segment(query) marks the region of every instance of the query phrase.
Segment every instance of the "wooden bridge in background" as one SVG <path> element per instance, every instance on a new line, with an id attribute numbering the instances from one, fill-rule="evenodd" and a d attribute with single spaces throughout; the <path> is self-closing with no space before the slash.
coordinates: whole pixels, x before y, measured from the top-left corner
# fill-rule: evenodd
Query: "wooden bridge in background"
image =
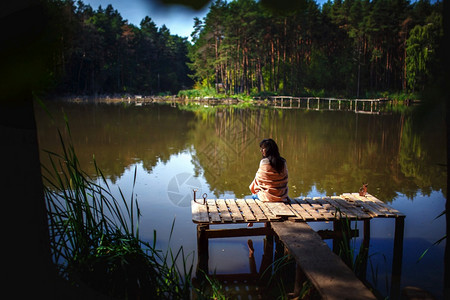
<path id="1" fill-rule="evenodd" d="M 342 235 L 339 221 L 346 217 L 349 221 L 364 221 L 363 238 L 363 244 L 368 250 L 370 238 L 370 219 L 375 218 L 395 218 L 395 228 L 391 288 L 391 298 L 396 299 L 400 293 L 400 283 L 403 247 L 404 215 L 370 194 L 361 197 L 358 193 L 345 193 L 340 196 L 320 197 L 311 198 L 307 197 L 291 199 L 289 203 L 271 202 L 266 202 L 250 199 L 196 199 L 191 202 L 192 220 L 197 226 L 198 264 L 197 271 L 202 270 L 208 274 L 209 247 L 207 239 L 246 236 L 266 236 L 267 242 L 264 246 L 265 255 L 272 258 L 274 236 L 277 242 L 277 247 L 282 245 L 296 261 L 296 282 L 294 293 L 298 293 L 301 285 L 305 278 L 309 280 L 323 299 L 376 299 L 370 291 L 343 262 L 326 244 L 322 239 L 327 238 L 333 238 L 333 248 L 339 246 L 339 239 Z M 210 225 L 240 224 L 238 223 L 265 223 L 264 227 L 252 227 L 225 229 L 211 229 Z M 333 222 L 333 232 L 322 231 L 316 232 L 306 222 Z M 237 274 L 221 277 L 233 278 L 243 278 Z M 354 232 L 355 236 L 360 233 Z"/>
<path id="2" fill-rule="evenodd" d="M 273 108 L 288 109 L 324 110 L 349 111 L 354 111 L 355 113 L 370 114 L 379 114 L 382 106 L 393 101 L 386 98 L 370 99 L 345 99 L 333 98 L 311 97 L 274 96 L 270 96 L 266 98 L 271 103 Z M 265 100 L 261 97 L 257 97 L 253 100 Z"/>

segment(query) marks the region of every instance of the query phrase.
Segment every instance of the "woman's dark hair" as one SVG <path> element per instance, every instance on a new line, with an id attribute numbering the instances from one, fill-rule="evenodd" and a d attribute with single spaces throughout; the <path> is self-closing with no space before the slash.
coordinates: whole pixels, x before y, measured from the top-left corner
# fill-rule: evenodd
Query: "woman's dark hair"
<path id="1" fill-rule="evenodd" d="M 282 173 L 285 163 L 285 159 L 281 157 L 279 151 L 278 147 L 276 143 L 273 139 L 265 139 L 260 142 L 260 147 L 265 149 L 267 151 L 265 152 L 266 156 L 265 157 L 269 159 L 270 164 L 278 173 Z"/>

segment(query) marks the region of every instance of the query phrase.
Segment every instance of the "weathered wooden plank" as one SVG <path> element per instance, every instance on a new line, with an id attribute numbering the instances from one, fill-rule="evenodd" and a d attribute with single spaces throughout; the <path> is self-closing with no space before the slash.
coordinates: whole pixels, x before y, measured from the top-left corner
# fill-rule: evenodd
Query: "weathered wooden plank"
<path id="1" fill-rule="evenodd" d="M 242 214 L 246 222 L 247 221 L 256 221 L 256 217 L 253 214 L 251 210 L 244 199 L 237 199 L 235 202 L 239 207 Z"/>
<path id="2" fill-rule="evenodd" d="M 367 199 L 363 200 L 357 199 L 354 203 L 359 206 L 361 206 L 365 209 L 370 211 L 367 213 L 369 213 L 375 217 L 387 217 L 387 216 L 375 203 L 371 201 L 367 201 Z"/>
<path id="3" fill-rule="evenodd" d="M 298 265 L 316 289 L 323 299 L 328 299 L 332 300 L 336 299 L 377 299 L 343 262 L 326 244 L 315 231 L 304 222 L 283 222 L 281 223 L 273 223 L 272 228 L 295 259 Z"/>
<path id="4" fill-rule="evenodd" d="M 254 215 L 257 219 L 259 221 L 267 221 L 268 219 L 263 212 L 260 207 L 256 204 L 255 200 L 251 199 L 247 199 L 246 201 L 252 211 Z"/>
<path id="5" fill-rule="evenodd" d="M 405 217 L 405 215 L 396 209 L 386 204 L 383 204 L 384 208 L 385 206 L 389 212 L 394 214 L 398 217 Z"/>
<path id="6" fill-rule="evenodd" d="M 368 193 L 367 192 L 366 197 L 367 199 L 375 202 L 382 203 L 384 204 L 385 203 L 374 196 Z"/>
<path id="7" fill-rule="evenodd" d="M 336 196 L 332 196 L 331 198 L 330 196 L 329 202 L 346 217 L 352 219 L 357 218 L 357 214 L 356 216 L 351 210 L 349 210 L 347 205 L 346 205 L 345 201 L 340 198 Z M 336 218 L 338 219 L 341 217 L 340 216 L 339 212 L 336 212 Z M 337 201 L 340 200 L 342 201 Z"/>
<path id="8" fill-rule="evenodd" d="M 206 205 L 203 205 L 198 203 L 193 200 L 191 200 L 191 204 L 192 218 L 193 222 L 198 223 L 209 223 L 209 219 Z"/>
<path id="9" fill-rule="evenodd" d="M 350 199 L 352 194 L 353 193 L 343 193 L 340 197 L 344 198 L 344 199 L 348 198 L 346 199 Z"/>
<path id="10" fill-rule="evenodd" d="M 321 198 L 319 201 L 322 205 L 323 208 L 327 213 L 330 217 L 330 219 L 333 218 L 335 218 L 336 212 L 336 210 L 334 206 L 328 201 L 331 198 L 327 197 L 323 197 L 325 198 Z"/>
<path id="11" fill-rule="evenodd" d="M 295 198 L 296 202 L 298 202 L 300 204 L 309 204 L 305 199 L 307 198 L 303 197 L 303 198 L 297 197 L 299 198 Z"/>
<path id="12" fill-rule="evenodd" d="M 294 213 L 295 215 L 296 216 L 288 218 L 292 221 L 306 221 L 306 219 L 302 217 L 301 213 L 296 210 L 302 211 L 301 207 L 296 203 L 292 203 L 290 204 L 290 208 Z"/>
<path id="13" fill-rule="evenodd" d="M 371 203 L 376 207 L 382 212 L 385 213 L 387 212 L 388 217 L 399 216 L 405 216 L 401 212 L 391 207 L 385 203 L 373 196 L 367 193 L 365 197 L 358 195 L 360 194 L 355 194 L 356 198 L 357 198 L 362 201 Z"/>
<path id="14" fill-rule="evenodd" d="M 300 200 L 300 206 L 312 216 L 314 220 L 321 220 L 325 218 L 321 215 L 321 214 L 316 211 L 315 207 L 310 204 L 310 201 L 312 201 L 312 199 L 307 197 L 308 198 L 303 198 L 301 202 Z"/>
<path id="15" fill-rule="evenodd" d="M 396 209 L 391 207 L 385 203 L 374 196 L 370 194 L 366 194 L 366 199 L 372 201 L 381 206 L 386 208 L 389 212 L 395 214 L 397 218 L 398 217 L 405 217 L 405 215 Z"/>
<path id="16" fill-rule="evenodd" d="M 367 201 L 363 201 L 354 196 L 356 195 L 355 194 L 349 193 L 345 193 L 341 195 L 341 198 L 345 200 L 347 204 L 351 206 L 359 207 L 363 210 L 362 211 L 366 213 L 372 217 L 384 216 L 384 214 L 374 207 Z"/>
<path id="17" fill-rule="evenodd" d="M 368 194 L 364 195 L 366 196 L 361 196 L 357 193 L 352 193 L 351 195 L 360 200 L 365 202 L 369 202 L 374 203 L 378 205 L 385 206 L 387 206 L 387 204 L 378 199 L 372 195 Z"/>
<path id="18" fill-rule="evenodd" d="M 313 220 L 314 218 L 304 209 L 301 206 L 297 201 L 296 203 L 296 199 L 292 199 L 290 205 L 292 210 L 297 214 L 298 218 L 298 220 L 305 220 L 303 221 Z"/>
<path id="19" fill-rule="evenodd" d="M 354 212 L 357 215 L 358 219 L 370 219 L 371 217 L 372 216 L 368 214 L 360 207 L 358 207 L 353 205 L 353 206 L 350 207 L 350 210 Z M 344 199 L 343 201 L 345 201 Z"/>
<path id="20" fill-rule="evenodd" d="M 345 206 L 347 209 L 349 211 L 359 219 L 366 219 L 370 218 L 370 215 L 369 215 L 362 210 L 362 209 L 355 206 L 355 202 L 353 197 L 351 202 L 349 202 L 342 198 L 338 197 L 335 198 L 333 198 L 334 200 L 343 206 Z"/>
<path id="21" fill-rule="evenodd" d="M 364 211 L 374 217 L 387 217 L 387 215 L 380 210 L 375 206 L 373 205 L 374 203 L 366 201 L 366 202 L 359 200 L 353 202 L 355 206 L 356 205 L 357 205 L 363 208 Z"/>
<path id="22" fill-rule="evenodd" d="M 372 217 L 378 217 L 380 214 L 380 212 L 372 207 L 369 203 L 363 201 L 357 200 L 359 201 L 355 201 L 355 204 L 362 208 L 363 211 L 368 214 Z"/>
<path id="23" fill-rule="evenodd" d="M 322 216 L 309 204 L 300 204 L 300 205 L 306 212 L 312 216 L 314 220 L 321 220 L 322 218 Z"/>
<path id="24" fill-rule="evenodd" d="M 231 222 L 233 221 L 227 206 L 224 199 L 218 199 L 217 198 L 216 203 L 219 209 L 220 216 L 223 222 Z"/>
<path id="25" fill-rule="evenodd" d="M 321 215 L 323 219 L 328 220 L 329 218 L 326 211 L 323 209 L 322 205 L 313 203 L 311 205 L 315 211 Z"/>
<path id="26" fill-rule="evenodd" d="M 282 218 L 276 216 L 276 215 L 272 213 L 270 209 L 267 207 L 266 202 L 261 201 L 259 200 L 255 200 L 255 202 L 261 209 L 264 213 L 266 217 L 267 217 L 269 221 L 278 221 Z"/>
<path id="27" fill-rule="evenodd" d="M 353 203 L 360 203 L 360 201 L 365 202 L 368 207 L 371 211 L 377 214 L 377 217 L 383 216 L 384 217 L 392 217 L 396 215 L 389 213 L 389 211 L 385 208 L 381 206 L 377 203 L 372 201 L 370 201 L 365 197 L 358 195 L 360 194 L 354 193 L 350 193 L 346 194 L 346 196 L 347 200 L 348 199 Z"/>
<path id="28" fill-rule="evenodd" d="M 285 203 L 281 202 L 266 202 L 266 206 L 271 210 L 271 212 L 277 216 L 282 217 L 293 217 L 295 216 L 295 212 L 294 214 Z"/>
<path id="29" fill-rule="evenodd" d="M 322 205 L 322 207 L 320 211 L 327 219 L 331 220 L 335 218 L 335 211 L 334 207 L 329 204 L 325 205 Z"/>
<path id="30" fill-rule="evenodd" d="M 313 217 L 308 211 L 309 210 L 309 206 L 308 202 L 303 199 L 297 198 L 295 200 L 297 203 L 299 205 L 294 207 L 299 208 L 299 212 L 305 220 L 315 220 L 318 219 Z M 306 209 L 302 206 L 302 205 L 306 205 Z"/>
<path id="31" fill-rule="evenodd" d="M 315 203 L 321 204 L 322 206 L 325 205 L 330 204 L 325 200 L 329 197 L 314 197 L 313 199 Z"/>
<path id="32" fill-rule="evenodd" d="M 343 215 L 351 219 L 369 219 L 375 217 L 405 217 L 399 211 L 392 208 L 377 199 L 371 195 L 361 196 L 356 193 L 345 193 L 340 196 L 319 197 L 311 198 L 307 197 L 291 199 L 291 203 L 275 202 L 263 202 L 259 200 L 247 199 L 229 199 L 225 200 L 221 199 L 208 199 L 205 206 L 195 201 L 191 201 L 192 219 L 194 223 L 225 223 L 236 222 L 277 221 L 288 218 L 292 220 L 303 221 L 322 221 L 339 219 L 340 215 L 335 213 L 340 210 Z"/>
<path id="33" fill-rule="evenodd" d="M 234 222 L 243 222 L 244 220 L 243 216 L 242 216 L 238 206 L 236 204 L 234 199 L 226 199 L 225 201 L 229 208 L 230 209 L 232 218 Z"/>
<path id="34" fill-rule="evenodd" d="M 325 219 L 332 219 L 334 218 L 334 214 L 332 214 L 326 209 L 325 209 L 324 205 L 330 205 L 321 197 L 314 197 L 311 203 L 318 213 L 319 213 L 324 216 Z"/>
<path id="35" fill-rule="evenodd" d="M 211 223 L 221 223 L 222 221 L 220 217 L 219 212 L 217 208 L 216 203 L 214 199 L 207 199 L 207 204 L 210 220 Z"/>
<path id="36" fill-rule="evenodd" d="M 377 210 L 381 212 L 385 217 L 394 217 L 397 215 L 394 213 L 390 212 L 387 206 L 385 205 L 381 205 L 375 202 L 365 202 L 368 203 L 372 206 L 377 208 Z"/>

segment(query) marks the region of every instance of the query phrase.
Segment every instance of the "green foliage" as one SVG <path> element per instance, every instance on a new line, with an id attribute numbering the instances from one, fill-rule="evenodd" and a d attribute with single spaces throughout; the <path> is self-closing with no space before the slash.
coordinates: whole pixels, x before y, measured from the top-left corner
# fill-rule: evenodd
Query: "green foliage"
<path id="1" fill-rule="evenodd" d="M 212 276 L 208 276 L 202 269 L 202 276 L 203 276 L 205 280 L 202 280 L 200 286 L 195 288 L 195 292 L 197 297 L 197 299 L 208 299 L 223 300 L 227 299 L 227 298 L 224 292 L 224 289 L 220 281 L 218 281 L 214 273 Z"/>
<path id="2" fill-rule="evenodd" d="M 204 88 L 187 90 L 182 90 L 178 92 L 178 97 L 190 99 L 213 97 L 224 97 L 224 95 L 220 95 L 215 92 L 215 90 L 210 87 L 202 87 Z"/>
<path id="3" fill-rule="evenodd" d="M 206 100 L 211 98 L 218 99 L 236 99 L 248 103 L 252 101 L 253 97 L 249 95 L 242 93 L 229 95 L 221 93 L 218 93 L 215 89 L 205 86 L 207 87 L 202 87 L 197 89 L 185 90 L 180 90 L 177 95 L 178 97 L 183 98 L 189 99 Z"/>
<path id="4" fill-rule="evenodd" d="M 318 90 L 308 89 L 310 88 L 305 87 L 304 89 L 306 96 L 319 97 L 323 97 L 325 96 L 325 92 L 324 89 Z"/>
<path id="5" fill-rule="evenodd" d="M 192 78 L 209 86 L 223 85 L 226 94 L 251 94 L 270 93 L 300 95 L 306 90 L 324 90 L 327 95 L 341 95 L 345 97 L 358 97 L 362 94 L 381 91 L 405 91 L 408 84 L 415 84 L 420 76 L 429 78 L 434 71 L 437 60 L 435 48 L 439 46 L 439 39 L 426 37 L 414 43 L 417 47 L 409 46 L 417 35 L 422 36 L 415 27 L 421 28 L 441 15 L 442 5 L 441 1 L 430 4 L 428 0 L 416 2 L 412 4 L 405 0 L 396 1 L 376 0 L 336 1 L 324 3 L 321 9 L 315 1 L 309 0 L 288 10 L 273 10 L 264 5 L 264 1 L 242 0 L 228 2 L 219 0 L 212 3 L 208 14 L 204 20 L 196 20 L 193 36 L 194 44 L 188 53 L 192 63 L 188 64 L 194 73 Z M 442 31 L 442 23 L 433 21 L 433 33 Z M 416 54 L 409 58 L 406 47 Z M 428 48 L 424 48 L 424 43 L 428 43 Z M 405 68 L 409 70 L 405 75 Z"/>
<path id="6" fill-rule="evenodd" d="M 439 43 L 443 36 L 442 17 L 440 14 L 434 13 L 426 19 L 426 24 L 422 25 L 416 25 L 411 31 L 407 43 L 406 54 L 407 52 L 406 63 L 406 67 L 408 82 L 408 87 L 412 90 L 423 90 L 424 86 L 434 79 L 433 74 L 436 70 L 439 59 Z"/>
<path id="7" fill-rule="evenodd" d="M 353 97 L 380 91 L 421 91 L 443 72 L 439 45 L 442 39 L 442 1 L 432 3 L 428 0 L 410 2 L 406 0 L 393 1 L 379 0 L 330 1 L 320 6 L 313 0 L 306 0 L 285 10 L 265 5 L 264 1 L 248 0 L 229 1 L 219 0 L 212 2 L 205 20 L 195 19 L 191 45 L 185 38 L 174 35 L 164 26 L 159 29 L 149 17 L 144 18 L 139 27 L 128 24 L 111 5 L 95 10 L 79 1 L 45 0 L 44 4 L 49 22 L 49 32 L 45 39 L 48 45 L 45 63 L 46 75 L 38 78 L 53 78 L 57 92 L 74 94 L 139 93 L 153 95 L 168 91 L 172 94 L 192 87 L 195 81 L 199 86 L 213 88 L 217 93 L 226 95 L 271 93 L 295 95 L 302 95 L 305 89 L 324 90 L 327 95 Z"/>
<path id="8" fill-rule="evenodd" d="M 44 179 L 46 183 L 45 198 L 47 203 L 52 260 L 58 265 L 60 275 L 75 286 L 86 285 L 108 296 L 119 298 L 133 299 L 142 298 L 152 299 L 156 298 L 187 299 L 190 293 L 190 280 L 192 273 L 192 263 L 188 264 L 182 247 L 175 254 L 170 250 L 163 254 L 155 249 L 156 232 L 153 245 L 141 240 L 139 236 L 139 222 L 140 212 L 137 199 L 132 195 L 128 203 L 121 190 L 119 200 L 114 197 L 103 174 L 94 161 L 97 179 L 93 181 L 80 167 L 78 159 L 72 144 L 66 145 L 60 133 L 62 155 L 49 152 L 51 168 L 44 167 Z M 182 258 L 182 269 L 177 268 L 176 262 Z M 135 170 L 133 188 L 136 180 L 136 170 Z"/>
<path id="9" fill-rule="evenodd" d="M 345 263 L 355 274 L 357 276 L 361 278 L 364 273 L 366 266 L 365 262 L 368 260 L 368 249 L 362 243 L 357 253 L 356 248 L 356 239 L 352 238 L 352 232 L 357 230 L 356 223 L 355 221 L 355 229 L 352 229 L 350 220 L 346 217 L 343 216 L 340 210 L 337 210 L 336 214 L 339 215 L 339 227 L 341 228 L 342 238 L 339 244 L 339 252 L 338 254 Z"/>
<path id="10" fill-rule="evenodd" d="M 127 23 L 118 12 L 109 4 L 105 9 L 101 7 L 95 10 L 79 1 L 75 4 L 71 1 L 56 0 L 54 1 L 46 0 L 45 3 L 54 43 L 50 44 L 47 50 L 53 54 L 53 60 L 47 63 L 48 72 L 53 75 L 56 85 L 56 92 L 78 94 L 92 94 L 135 93 L 153 95 L 168 91 L 173 94 L 181 89 L 191 87 L 193 82 L 189 77 L 190 72 L 186 64 L 188 60 L 187 55 L 190 44 L 186 39 L 173 34 L 164 26 L 157 28 L 155 24 L 148 16 L 141 21 L 140 28 Z"/>

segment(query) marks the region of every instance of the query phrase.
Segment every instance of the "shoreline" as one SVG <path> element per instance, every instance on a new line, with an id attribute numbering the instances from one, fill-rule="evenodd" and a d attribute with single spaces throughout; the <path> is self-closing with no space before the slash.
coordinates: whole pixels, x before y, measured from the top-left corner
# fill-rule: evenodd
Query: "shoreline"
<path id="1" fill-rule="evenodd" d="M 389 102 L 393 105 L 403 105 L 407 106 L 419 104 L 423 101 L 417 99 L 407 99 L 403 100 L 397 99 L 390 99 L 389 97 L 377 98 L 341 98 L 327 97 L 305 96 L 301 97 L 291 96 L 270 96 L 264 97 L 256 96 L 249 100 L 243 100 L 238 98 L 226 97 L 218 97 L 210 96 L 190 98 L 184 97 L 180 97 L 176 95 L 158 96 L 127 95 L 125 96 L 112 95 L 82 96 L 59 96 L 55 95 L 48 98 L 51 101 L 59 101 L 73 103 L 98 103 L 117 104 L 121 103 L 136 104 L 143 104 L 163 102 L 179 102 L 190 103 L 201 102 L 201 104 L 210 103 L 212 102 L 224 104 L 252 103 L 257 104 L 287 100 L 291 100 L 298 101 L 303 100 L 330 101 L 345 101 L 372 102 L 377 101 L 386 103 Z"/>

